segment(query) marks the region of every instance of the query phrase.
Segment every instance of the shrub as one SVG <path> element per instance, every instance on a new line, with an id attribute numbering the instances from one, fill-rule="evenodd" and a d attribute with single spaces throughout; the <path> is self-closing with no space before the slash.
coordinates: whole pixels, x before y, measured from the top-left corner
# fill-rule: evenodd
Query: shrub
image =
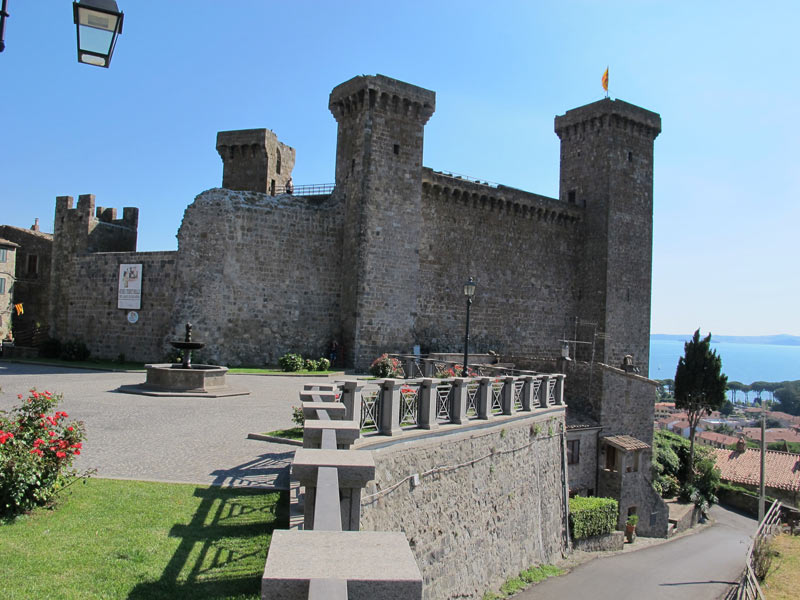
<path id="1" fill-rule="evenodd" d="M 639 516 L 635 514 L 631 514 L 627 519 L 626 524 L 629 526 L 634 527 L 638 524 L 639 518 Z"/>
<path id="2" fill-rule="evenodd" d="M 608 533 L 616 528 L 618 516 L 618 502 L 611 498 L 589 497 L 575 497 L 569 499 L 570 521 L 572 535 L 575 540 Z"/>
<path id="3" fill-rule="evenodd" d="M 316 360 L 310 359 L 305 359 L 304 362 L 304 366 L 305 370 L 310 371 L 314 371 L 318 370 L 318 363 Z"/>
<path id="4" fill-rule="evenodd" d="M 41 345 L 39 349 L 39 355 L 44 358 L 58 358 L 61 354 L 61 344 L 59 340 L 48 337 Z"/>
<path id="5" fill-rule="evenodd" d="M 65 343 L 61 347 L 60 359 L 68 361 L 84 361 L 88 359 L 91 353 L 85 343 L 79 340 L 72 340 Z"/>
<path id="6" fill-rule="evenodd" d="M 75 480 L 77 472 L 71 468 L 74 456 L 79 455 L 85 435 L 83 423 L 74 421 L 67 423 L 68 414 L 59 410 L 49 415 L 57 406 L 62 397 L 46 391 L 41 394 L 32 389 L 27 399 L 18 396 L 23 402 L 9 413 L 0 410 L 0 517 L 8 517 L 47 503 L 61 489 Z"/>
<path id="7" fill-rule="evenodd" d="M 401 364 L 398 359 L 389 357 L 385 352 L 372 363 L 369 370 L 372 375 L 379 378 L 387 378 L 396 377 L 401 374 Z"/>
<path id="8" fill-rule="evenodd" d="M 304 361 L 301 355 L 292 353 L 288 353 L 279 358 L 279 366 L 286 372 L 291 372 L 300 371 L 304 366 Z"/>
<path id="9" fill-rule="evenodd" d="M 292 406 L 292 420 L 296 426 L 300 427 L 304 427 L 305 418 L 302 407 Z"/>
<path id="10" fill-rule="evenodd" d="M 329 359 L 323 357 L 318 359 L 317 364 L 317 370 L 320 371 L 327 371 L 331 368 L 331 363 Z"/>

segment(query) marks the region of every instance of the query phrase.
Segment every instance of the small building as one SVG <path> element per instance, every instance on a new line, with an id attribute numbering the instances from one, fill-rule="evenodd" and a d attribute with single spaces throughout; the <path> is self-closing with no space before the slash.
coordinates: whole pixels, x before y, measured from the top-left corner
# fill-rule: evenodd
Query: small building
<path id="1" fill-rule="evenodd" d="M 789 442 L 800 442 L 800 433 L 791 428 L 771 428 L 765 430 L 765 439 L 766 443 L 780 442 L 784 441 Z M 761 438 L 761 427 L 746 427 L 742 429 L 743 435 L 748 439 L 753 441 L 760 442 Z"/>
<path id="2" fill-rule="evenodd" d="M 767 495 L 774 497 L 796 508 L 800 507 L 800 454 L 774 451 L 766 451 L 765 460 L 765 490 Z M 761 451 L 757 449 L 747 449 L 740 445 L 739 450 L 716 449 L 712 451 L 722 480 L 757 492 L 760 484 L 760 473 Z"/>
<path id="3" fill-rule="evenodd" d="M 738 442 L 739 438 L 729 435 L 709 431 L 705 431 L 696 435 L 696 442 L 702 445 L 717 448 L 728 448 Z"/>
<path id="4" fill-rule="evenodd" d="M 655 415 L 656 419 L 664 418 L 674 413 L 678 412 L 675 406 L 675 402 L 656 402 L 655 405 Z"/>
<path id="5" fill-rule="evenodd" d="M 19 245 L 9 240 L 0 237 L 0 340 L 6 339 L 11 330 L 12 323 L 13 301 L 13 292 L 15 280 L 16 256 Z"/>

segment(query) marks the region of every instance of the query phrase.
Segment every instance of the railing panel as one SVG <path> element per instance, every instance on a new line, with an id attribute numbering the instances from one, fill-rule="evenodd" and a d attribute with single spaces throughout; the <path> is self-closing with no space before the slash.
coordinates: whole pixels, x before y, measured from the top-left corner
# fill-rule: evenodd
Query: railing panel
<path id="1" fill-rule="evenodd" d="M 420 384 L 405 384 L 400 389 L 400 426 L 406 428 L 418 426 L 419 402 Z"/>
<path id="2" fill-rule="evenodd" d="M 503 383 L 499 379 L 495 379 L 491 385 L 491 413 L 496 414 L 502 413 L 502 397 Z"/>
<path id="3" fill-rule="evenodd" d="M 523 379 L 519 379 L 513 382 L 513 404 L 516 411 L 520 411 L 523 409 L 522 392 L 525 383 Z"/>
<path id="4" fill-rule="evenodd" d="M 451 399 L 452 383 L 447 382 L 436 385 L 437 411 L 437 421 L 442 421 L 449 422 L 451 419 Z"/>
<path id="5" fill-rule="evenodd" d="M 478 418 L 479 383 L 474 379 L 467 384 L 467 408 L 466 415 L 468 419 L 474 419 Z"/>
<path id="6" fill-rule="evenodd" d="M 361 422 L 360 424 L 362 432 L 376 432 L 379 430 L 380 416 L 380 389 L 376 388 L 362 390 L 361 417 Z"/>

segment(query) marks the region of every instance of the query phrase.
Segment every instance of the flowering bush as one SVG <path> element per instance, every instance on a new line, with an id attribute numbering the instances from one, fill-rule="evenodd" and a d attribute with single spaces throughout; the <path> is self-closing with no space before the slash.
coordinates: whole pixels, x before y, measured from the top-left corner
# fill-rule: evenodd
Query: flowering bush
<path id="1" fill-rule="evenodd" d="M 279 358 L 279 366 L 286 372 L 290 372 L 299 371 L 304 368 L 304 359 L 300 354 L 288 353 Z"/>
<path id="2" fill-rule="evenodd" d="M 318 368 L 318 362 L 315 360 L 308 358 L 304 360 L 305 369 L 308 371 L 316 371 Z"/>
<path id="3" fill-rule="evenodd" d="M 26 399 L 20 394 L 21 404 L 10 412 L 0 411 L 0 517 L 7 517 L 46 503 L 59 491 L 74 480 L 77 473 L 71 466 L 75 456 L 80 455 L 85 433 L 83 422 L 67 422 L 68 414 L 62 411 L 51 412 L 60 404 L 61 396 L 47 392 L 39 393 L 34 388 Z"/>
<path id="4" fill-rule="evenodd" d="M 444 378 L 463 377 L 463 368 L 461 364 L 456 364 L 447 368 L 443 366 L 439 367 L 438 366 L 434 377 L 438 378 Z M 476 377 L 479 375 L 472 367 L 467 367 L 467 377 Z"/>
<path id="5" fill-rule="evenodd" d="M 400 376 L 402 372 L 401 369 L 401 364 L 399 360 L 395 358 L 390 358 L 385 352 L 372 363 L 369 370 L 372 375 L 379 378 L 390 378 Z"/>
<path id="6" fill-rule="evenodd" d="M 329 359 L 322 357 L 317 360 L 317 371 L 328 371 L 331 366 L 331 362 Z"/>

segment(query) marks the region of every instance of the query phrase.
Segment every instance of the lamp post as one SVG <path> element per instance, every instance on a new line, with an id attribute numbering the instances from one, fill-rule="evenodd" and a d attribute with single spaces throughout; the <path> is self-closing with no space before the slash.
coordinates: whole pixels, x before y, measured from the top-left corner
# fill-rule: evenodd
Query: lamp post
<path id="1" fill-rule="evenodd" d="M 0 53 L 5 49 L 4 35 L 5 23 L 6 18 L 10 16 L 7 10 L 7 0 L 2 0 L 2 4 L 0 7 Z"/>
<path id="2" fill-rule="evenodd" d="M 73 3 L 74 20 L 77 30 L 78 61 L 82 63 L 107 68 L 110 63 L 118 35 L 121 35 L 124 16 L 114 0 L 82 0 Z"/>
<path id="3" fill-rule="evenodd" d="M 462 376 L 466 377 L 468 372 L 467 370 L 468 360 L 469 338 L 470 309 L 476 288 L 476 284 L 473 277 L 470 277 L 468 282 L 464 284 L 464 293 L 467 302 L 466 323 L 466 327 L 464 345 L 464 356 Z"/>

